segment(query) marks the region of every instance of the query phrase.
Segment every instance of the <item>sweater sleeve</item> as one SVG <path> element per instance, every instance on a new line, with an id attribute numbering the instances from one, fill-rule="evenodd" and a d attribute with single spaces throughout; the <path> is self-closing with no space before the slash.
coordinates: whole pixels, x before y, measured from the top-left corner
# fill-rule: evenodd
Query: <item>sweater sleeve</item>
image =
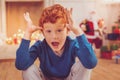
<path id="1" fill-rule="evenodd" d="M 35 43 L 29 50 L 30 42 L 29 40 L 22 39 L 21 43 L 19 47 L 16 52 L 16 59 L 15 64 L 16 68 L 20 70 L 24 70 L 28 68 L 29 66 L 33 64 L 37 57 L 37 47 Z"/>
<path id="2" fill-rule="evenodd" d="M 76 45 L 75 52 L 78 57 L 85 68 L 91 69 L 95 67 L 97 64 L 97 59 L 91 44 L 90 44 L 84 34 L 82 35 L 77 37 L 77 41 L 78 43 Z"/>

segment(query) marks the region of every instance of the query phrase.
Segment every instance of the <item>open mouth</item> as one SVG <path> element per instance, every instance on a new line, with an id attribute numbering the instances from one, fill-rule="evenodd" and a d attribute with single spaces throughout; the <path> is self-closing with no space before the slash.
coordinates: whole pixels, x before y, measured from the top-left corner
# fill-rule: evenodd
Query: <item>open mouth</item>
<path id="1" fill-rule="evenodd" d="M 59 44 L 59 42 L 52 42 L 52 46 L 57 47 Z"/>

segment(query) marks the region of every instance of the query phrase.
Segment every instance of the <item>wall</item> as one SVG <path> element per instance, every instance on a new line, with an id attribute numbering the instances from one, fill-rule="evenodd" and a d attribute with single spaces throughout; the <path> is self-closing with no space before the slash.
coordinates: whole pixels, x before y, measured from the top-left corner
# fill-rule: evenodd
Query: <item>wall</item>
<path id="1" fill-rule="evenodd" d="M 5 6 L 4 1 L 6 0 L 0 0 L 0 33 L 4 34 L 5 36 L 6 34 L 6 26 L 5 28 L 6 24 L 5 22 L 6 20 L 5 14 L 6 16 L 5 11 Z"/>
<path id="2" fill-rule="evenodd" d="M 23 15 L 25 12 L 29 12 L 30 14 L 30 16 L 32 20 L 35 25 L 38 25 L 38 22 L 40 17 L 41 11 L 43 7 L 43 2 L 6 2 L 6 13 L 7 21 L 6 19 L 7 26 L 6 24 L 7 28 L 6 26 L 7 30 L 7 35 L 8 37 L 13 36 L 14 33 L 17 33 L 18 29 L 25 30 L 26 28 L 26 23 Z"/>
<path id="3" fill-rule="evenodd" d="M 11 2 L 11 4 L 7 3 L 6 4 L 2 2 L 5 2 L 5 0 L 0 0 L 0 34 L 1 32 L 3 33 L 7 33 L 8 36 L 10 36 L 17 31 L 18 28 L 25 29 L 25 25 L 26 26 L 24 21 L 23 14 L 25 11 L 29 9 L 32 15 L 31 16 L 33 19 L 35 24 L 37 24 L 38 16 L 35 15 L 39 15 L 41 9 L 38 7 L 43 6 L 41 7 L 45 6 L 46 7 L 53 4 L 57 3 L 61 4 L 66 7 L 69 8 L 73 7 L 73 18 L 77 26 L 78 26 L 81 21 L 86 18 L 88 18 L 90 12 L 92 11 L 96 11 L 97 17 L 100 18 L 104 18 L 105 22 L 105 24 L 108 28 L 108 32 L 111 32 L 111 27 L 118 18 L 118 17 L 120 14 L 120 9 L 119 11 L 120 5 L 120 3 L 116 2 L 118 3 L 104 3 L 104 0 L 44 0 L 44 4 L 38 3 L 35 7 L 34 5 L 30 7 L 26 4 L 22 5 L 21 3 L 17 3 L 13 5 Z M 6 12 L 5 6 L 6 7 L 8 8 Z M 13 6 L 8 6 L 11 5 Z M 13 16 L 15 17 L 12 17 Z"/>
<path id="4" fill-rule="evenodd" d="M 2 18 L 1 20 L 2 15 L 1 10 L 2 12 L 2 6 L 0 6 L 0 31 L 1 33 L 2 29 L 1 31 L 2 22 Z M 0 2 L 0 5 L 2 4 L 1 0 Z"/>
<path id="5" fill-rule="evenodd" d="M 105 27 L 106 25 L 108 29 L 108 33 L 109 33 L 113 30 L 110 29 L 112 29 L 111 27 L 118 18 L 118 16 L 120 12 L 119 7 L 120 9 L 120 3 L 105 3 L 104 0 L 98 0 L 100 1 L 96 0 L 55 0 L 54 3 L 54 4 L 58 3 L 68 8 L 71 8 L 72 6 L 73 10 L 73 18 L 76 24 L 79 25 L 79 24 L 83 19 L 88 18 L 91 11 L 95 11 L 96 13 L 96 19 L 98 20 L 99 18 L 103 18 L 105 21 Z"/>

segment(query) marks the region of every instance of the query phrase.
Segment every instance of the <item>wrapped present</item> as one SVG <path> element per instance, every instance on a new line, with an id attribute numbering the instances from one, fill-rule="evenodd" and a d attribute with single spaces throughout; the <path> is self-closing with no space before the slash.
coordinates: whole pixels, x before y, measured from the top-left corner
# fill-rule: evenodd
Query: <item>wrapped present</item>
<path id="1" fill-rule="evenodd" d="M 108 59 L 112 59 L 112 52 L 111 51 L 107 51 L 105 52 L 101 52 L 101 58 Z"/>
<path id="2" fill-rule="evenodd" d="M 108 50 L 107 46 L 102 46 L 100 49 L 101 52 L 105 52 L 108 51 Z"/>
<path id="3" fill-rule="evenodd" d="M 110 49 L 113 50 L 117 50 L 118 49 L 118 45 L 116 44 L 112 44 L 114 45 L 111 45 Z"/>
<path id="4" fill-rule="evenodd" d="M 111 33 L 107 35 L 108 40 L 117 40 L 117 39 L 119 36 L 119 34 Z"/>

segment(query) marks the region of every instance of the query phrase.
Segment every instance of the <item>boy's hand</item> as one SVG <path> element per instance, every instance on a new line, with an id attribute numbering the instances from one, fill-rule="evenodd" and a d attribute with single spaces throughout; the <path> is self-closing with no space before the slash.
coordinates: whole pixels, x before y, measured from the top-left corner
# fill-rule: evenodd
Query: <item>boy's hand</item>
<path id="1" fill-rule="evenodd" d="M 24 37 L 26 39 L 30 39 L 31 36 L 33 32 L 38 31 L 36 30 L 41 30 L 42 28 L 38 26 L 33 25 L 33 24 L 28 12 L 26 12 L 25 14 L 24 12 L 24 17 L 27 23 L 27 26 Z"/>
<path id="2" fill-rule="evenodd" d="M 75 27 L 72 19 L 72 7 L 70 10 L 66 9 L 67 16 L 68 22 L 69 23 L 65 25 L 69 28 L 67 29 L 69 29 L 77 36 L 79 36 L 83 34 L 83 32 L 81 28 L 79 27 Z"/>
<path id="3" fill-rule="evenodd" d="M 25 14 L 24 12 L 24 17 L 27 22 L 27 23 L 32 24 L 32 21 L 30 17 L 28 12 L 26 12 Z"/>
<path id="4" fill-rule="evenodd" d="M 66 25 L 70 30 L 74 29 L 73 25 L 73 21 L 71 17 L 72 17 L 72 7 L 69 11 L 68 9 L 65 10 L 67 14 L 67 18 L 68 22 Z"/>

